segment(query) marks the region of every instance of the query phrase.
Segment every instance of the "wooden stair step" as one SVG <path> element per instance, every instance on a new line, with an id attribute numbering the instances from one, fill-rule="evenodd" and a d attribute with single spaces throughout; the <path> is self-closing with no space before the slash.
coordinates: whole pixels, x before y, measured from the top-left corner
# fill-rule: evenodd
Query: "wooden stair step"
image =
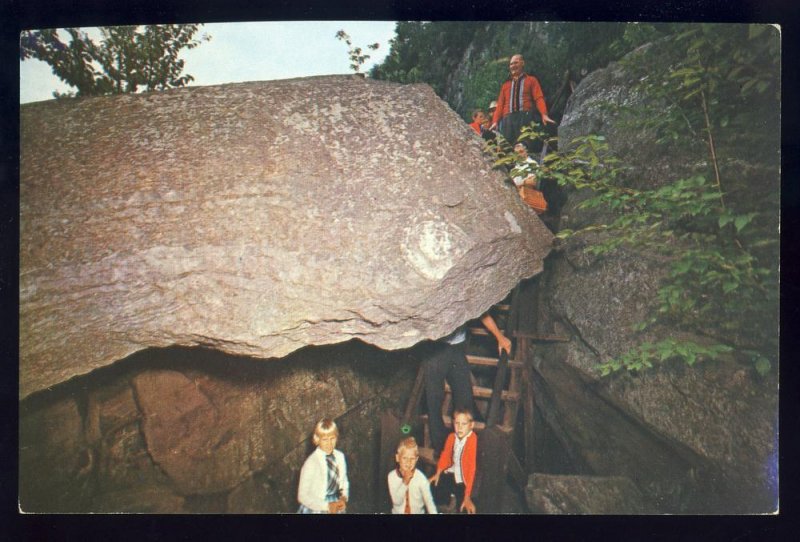
<path id="1" fill-rule="evenodd" d="M 447 428 L 452 429 L 452 420 L 451 416 L 443 416 L 444 423 Z M 479 431 L 485 428 L 485 422 L 475 421 L 474 426 L 475 431 Z M 428 424 L 428 415 L 424 413 L 421 417 L 424 423 Z"/>
<path id="2" fill-rule="evenodd" d="M 477 433 L 486 428 L 486 423 L 479 421 L 474 421 L 474 429 Z M 496 427 L 503 432 L 508 433 L 513 432 L 513 427 L 508 426 L 503 424 L 499 424 L 494 427 Z M 445 425 L 448 429 L 452 429 L 452 416 L 443 416 L 443 420 Z M 420 417 L 425 424 L 429 423 L 428 422 L 428 415 L 423 413 Z"/>
<path id="3" fill-rule="evenodd" d="M 497 366 L 498 362 L 499 362 L 498 358 L 491 357 L 479 356 L 467 354 L 466 356 L 467 360 L 470 364 L 475 365 L 493 367 Z M 510 360 L 508 362 L 510 368 L 523 368 L 523 363 L 518 361 Z"/>
<path id="4" fill-rule="evenodd" d="M 472 387 L 474 397 L 481 399 L 487 399 L 491 398 L 492 388 L 491 388 L 474 385 Z M 503 390 L 501 393 L 501 400 L 506 401 L 516 401 L 520 398 L 518 392 Z M 445 393 L 453 393 L 449 385 L 449 384 L 445 384 Z"/>

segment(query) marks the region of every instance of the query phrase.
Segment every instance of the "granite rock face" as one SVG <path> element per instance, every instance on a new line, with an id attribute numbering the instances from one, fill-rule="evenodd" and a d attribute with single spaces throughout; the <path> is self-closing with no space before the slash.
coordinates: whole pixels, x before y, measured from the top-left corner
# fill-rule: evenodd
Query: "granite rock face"
<path id="1" fill-rule="evenodd" d="M 557 420 L 563 447 L 572 451 L 585 474 L 627 476 L 665 512 L 740 513 L 774 511 L 777 494 L 777 381 L 774 375 L 760 376 L 752 366 L 733 360 L 687 366 L 667 363 L 655 369 L 600 378 L 593 366 L 619 356 L 642 342 L 676 338 L 705 343 L 722 340 L 735 345 L 741 340 L 720 329 L 683 330 L 663 323 L 638 334 L 631 328 L 645 319 L 658 304 L 657 291 L 669 263 L 665 256 L 645 247 L 635 250 L 623 248 L 602 257 L 591 256 L 584 249 L 608 234 L 595 232 L 570 238 L 549 261 L 550 268 L 541 280 L 543 322 L 572 337 L 570 343 L 540 349 L 537 385 L 552 419 Z M 649 188 L 692 175 L 703 159 L 703 147 L 678 159 L 656 144 L 654 133 L 632 130 L 607 105 L 637 104 L 648 98 L 631 93 L 634 77 L 622 64 L 613 64 L 586 77 L 572 95 L 558 132 L 562 141 L 589 134 L 603 135 L 616 155 L 632 168 L 627 172 L 632 185 Z M 572 229 L 611 220 L 612 213 L 601 208 L 579 209 L 587 194 L 573 191 L 563 209 L 560 226 Z M 738 180 L 768 188 L 754 177 L 743 178 L 750 169 L 741 169 Z"/>
<path id="2" fill-rule="evenodd" d="M 35 499 L 41 510 L 56 510 L 64 512 L 80 512 L 82 502 L 90 498 L 91 491 L 87 490 L 87 481 L 90 477 L 90 468 L 93 462 L 92 455 L 84 434 L 82 420 L 77 402 L 72 397 L 62 397 L 43 408 L 20 409 L 19 456 L 19 470 L 20 474 L 19 497 L 21 504 Z"/>
<path id="3" fill-rule="evenodd" d="M 645 504 L 643 495 L 629 479 L 622 477 L 605 477 L 537 474 L 530 475 L 526 491 L 526 498 L 529 508 L 536 513 L 549 514 L 637 514 L 655 513 Z"/>
<path id="4" fill-rule="evenodd" d="M 399 85 L 346 76 L 312 78 L 179 89 L 159 93 L 41 102 L 21 107 L 20 397 L 109 364 L 147 347 L 202 346 L 263 359 L 280 357 L 309 344 L 330 344 L 357 338 L 385 349 L 405 348 L 425 339 L 441 337 L 501 299 L 520 279 L 540 272 L 552 235 L 492 168 L 476 135 L 425 85 Z"/>

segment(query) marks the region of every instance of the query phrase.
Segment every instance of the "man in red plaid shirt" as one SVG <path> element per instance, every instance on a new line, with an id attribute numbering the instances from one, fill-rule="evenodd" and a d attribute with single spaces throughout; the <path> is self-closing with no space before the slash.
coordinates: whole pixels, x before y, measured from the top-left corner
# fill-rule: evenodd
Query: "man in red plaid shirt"
<path id="1" fill-rule="evenodd" d="M 505 138 L 513 145 L 516 141 L 522 127 L 529 124 L 533 121 L 533 112 L 534 105 L 539 112 L 544 125 L 556 123 L 548 115 L 547 108 L 542 90 L 537 78 L 524 72 L 524 60 L 521 54 L 516 54 L 511 57 L 509 64 L 510 76 L 503 84 L 497 99 L 497 106 L 492 121 L 491 130 L 499 129 Z"/>

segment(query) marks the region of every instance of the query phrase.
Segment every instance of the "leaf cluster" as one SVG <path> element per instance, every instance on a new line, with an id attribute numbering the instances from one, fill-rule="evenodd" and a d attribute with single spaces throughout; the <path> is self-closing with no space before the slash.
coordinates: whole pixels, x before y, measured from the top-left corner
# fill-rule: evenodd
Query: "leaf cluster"
<path id="1" fill-rule="evenodd" d="M 659 40 L 657 47 L 649 47 L 637 54 L 629 55 L 621 63 L 638 77 L 636 91 L 650 98 L 632 111 L 621 110 L 629 114 L 632 124 L 655 130 L 659 142 L 679 145 L 676 150 L 709 145 L 709 137 L 720 147 L 717 158 L 721 167 L 739 155 L 751 157 L 775 153 L 778 144 L 775 134 L 765 133 L 763 138 L 747 137 L 754 127 L 775 122 L 780 108 L 780 42 L 774 28 L 767 25 L 676 24 L 670 27 L 675 33 Z"/>
<path id="2" fill-rule="evenodd" d="M 344 41 L 348 48 L 348 53 L 350 61 L 350 67 L 354 72 L 356 74 L 360 74 L 360 70 L 361 68 L 371 56 L 363 51 L 361 47 L 353 45 L 351 38 L 344 30 L 340 30 L 334 35 L 339 41 Z M 380 45 L 377 42 L 372 44 L 368 44 L 367 48 L 374 51 L 378 49 Z"/>
<path id="3" fill-rule="evenodd" d="M 181 50 L 192 49 L 211 39 L 207 34 L 195 39 L 200 24 L 180 25 L 114 26 L 100 27 L 101 39 L 97 43 L 84 31 L 78 28 L 31 30 L 22 31 L 20 41 L 20 60 L 33 58 L 46 62 L 60 79 L 78 90 L 64 94 L 54 93 L 55 97 L 70 96 L 90 96 L 160 90 L 184 86 L 193 80 L 192 76 L 184 73 L 184 60 L 179 57 Z M 62 32 L 69 36 L 69 41 L 62 41 Z"/>
<path id="4" fill-rule="evenodd" d="M 652 367 L 657 363 L 675 359 L 680 360 L 691 366 L 699 361 L 715 359 L 734 350 L 731 346 L 723 344 L 704 346 L 692 341 L 681 341 L 670 338 L 655 343 L 649 342 L 643 343 L 619 357 L 597 365 L 596 370 L 603 376 L 607 376 L 612 373 L 624 369 L 631 371 L 637 371 Z M 766 370 L 770 369 L 767 365 Z"/>

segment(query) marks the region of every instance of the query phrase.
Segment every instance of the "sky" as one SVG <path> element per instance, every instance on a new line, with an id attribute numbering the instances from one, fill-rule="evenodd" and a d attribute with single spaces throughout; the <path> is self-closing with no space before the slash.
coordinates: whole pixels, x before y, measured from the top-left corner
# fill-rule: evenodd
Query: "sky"
<path id="1" fill-rule="evenodd" d="M 206 32 L 212 39 L 191 50 L 184 50 L 181 56 L 185 61 L 184 71 L 196 79 L 188 86 L 202 86 L 235 82 L 280 79 L 318 75 L 353 73 L 349 65 L 348 46 L 335 38 L 336 32 L 341 29 L 348 33 L 354 46 L 359 46 L 371 56 L 360 70 L 365 73 L 375 64 L 381 62 L 389 52 L 389 40 L 394 37 L 395 21 L 294 21 L 281 22 L 212 23 L 202 25 L 196 37 Z M 20 62 L 20 104 L 51 99 L 53 91 L 63 92 L 75 89 L 65 84 L 52 73 L 50 66 L 39 60 L 30 59 Z M 377 51 L 368 50 L 366 45 L 376 42 L 381 45 Z M 95 29 L 86 29 L 92 37 L 100 36 Z"/>

